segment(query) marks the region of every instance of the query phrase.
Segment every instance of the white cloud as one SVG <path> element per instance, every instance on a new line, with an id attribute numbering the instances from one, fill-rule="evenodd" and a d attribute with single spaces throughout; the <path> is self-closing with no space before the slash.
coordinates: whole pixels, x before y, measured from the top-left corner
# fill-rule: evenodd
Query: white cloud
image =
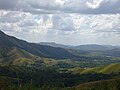
<path id="1" fill-rule="evenodd" d="M 40 14 L 44 13 L 48 14 L 52 13 L 50 14 L 57 13 L 72 13 L 89 14 L 105 14 L 112 13 L 110 14 L 116 13 L 120 13 L 120 1 L 118 0 L 75 0 L 77 1 L 71 0 L 23 0 L 25 1 L 21 0 L 11 0 L 13 1 L 5 0 L 0 0 L 0 9 L 3 10 L 18 11 L 29 12 L 33 14 Z"/>
<path id="2" fill-rule="evenodd" d="M 86 5 L 90 8 L 95 9 L 100 7 L 100 4 L 104 1 L 102 0 L 90 0 L 86 2 Z"/>
<path id="3" fill-rule="evenodd" d="M 116 29 L 120 26 L 119 22 L 120 24 L 120 14 L 116 14 L 118 15 L 99 15 L 95 16 L 92 18 L 92 22 L 90 26 L 93 31 L 94 29 L 97 33 L 97 31 L 102 32 L 114 32 L 114 30 L 118 31 L 119 33 L 120 30 L 118 30 Z"/>
<path id="4" fill-rule="evenodd" d="M 62 5 L 64 5 L 66 1 L 67 0 L 55 0 L 56 3 Z"/>
<path id="5" fill-rule="evenodd" d="M 106 44 L 118 44 L 120 39 L 120 11 L 119 0 L 75 0 L 77 1 L 71 0 L 24 0 L 24 3 L 22 0 L 14 1 L 16 0 L 11 1 L 9 6 L 8 0 L 1 0 L 0 3 L 0 29 L 10 34 L 23 39 L 34 42 L 47 41 L 53 41 L 68 44 L 74 44 L 95 43 L 102 43 L 106 41 Z M 17 5 L 13 5 L 11 4 L 16 4 Z M 5 6 L 8 5 L 8 7 Z"/>

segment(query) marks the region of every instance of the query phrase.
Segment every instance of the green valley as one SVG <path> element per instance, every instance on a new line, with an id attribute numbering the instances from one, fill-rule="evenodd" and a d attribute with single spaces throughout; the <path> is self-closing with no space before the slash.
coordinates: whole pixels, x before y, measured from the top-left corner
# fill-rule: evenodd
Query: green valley
<path id="1" fill-rule="evenodd" d="M 90 45 L 75 47 L 67 46 L 53 43 L 55 44 L 52 47 L 52 43 L 45 45 L 38 44 L 34 43 L 30 43 L 23 40 L 18 39 L 14 37 L 7 35 L 1 31 L 0 32 L 0 90 L 110 90 L 114 89 L 115 90 L 119 90 L 120 80 L 120 62 L 119 49 L 116 49 L 116 47 L 112 47 L 106 48 L 108 46 L 94 45 Z M 82 50 L 78 47 L 83 47 L 87 48 L 84 50 L 82 48 Z M 88 48 L 91 47 L 90 49 Z M 85 50 L 88 49 L 90 50 Z"/>

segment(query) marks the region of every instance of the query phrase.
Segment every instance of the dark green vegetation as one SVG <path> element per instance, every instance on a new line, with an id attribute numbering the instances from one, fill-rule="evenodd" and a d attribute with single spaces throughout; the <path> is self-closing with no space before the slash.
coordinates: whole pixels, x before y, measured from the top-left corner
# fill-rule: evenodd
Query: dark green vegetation
<path id="1" fill-rule="evenodd" d="M 99 90 L 119 90 L 120 82 L 120 51 L 119 47 L 115 46 L 113 46 L 89 45 L 85 46 L 87 50 L 82 50 L 75 47 L 62 45 L 57 46 L 57 45 L 53 47 L 48 45 L 41 45 L 27 42 L 16 38 L 11 36 L 9 36 L 0 31 L 0 90 L 60 90 L 64 89 L 67 90 L 97 90 L 98 88 L 102 88 Z M 97 85 L 100 84 L 100 86 Z"/>
<path id="2" fill-rule="evenodd" d="M 117 79 L 104 80 L 98 81 L 90 82 L 76 86 L 70 88 L 69 86 L 69 88 L 65 88 L 61 90 L 120 90 L 120 78 Z"/>
<path id="3" fill-rule="evenodd" d="M 108 71 L 101 73 L 93 72 L 95 73 L 87 72 L 86 74 L 69 72 L 67 69 L 63 71 L 63 70 L 60 71 L 56 68 L 50 66 L 46 66 L 39 63 L 39 65 L 34 64 L 33 65 L 25 66 L 20 67 L 22 66 L 6 65 L 1 65 L 0 69 L 1 87 L 1 88 L 5 88 L 4 85 L 6 86 L 6 85 L 12 88 L 17 88 L 19 87 L 24 88 L 29 88 L 29 86 L 29 85 L 26 87 L 24 86 L 28 84 L 32 84 L 30 85 L 31 88 L 41 88 L 41 90 L 49 90 L 47 89 L 44 88 L 48 87 L 50 88 L 50 90 L 57 90 L 61 89 L 65 87 L 70 87 L 74 86 L 88 82 L 92 81 L 107 80 L 113 78 L 120 78 L 120 72 L 119 68 L 114 74 L 114 70 L 108 70 Z M 109 67 L 109 66 L 104 67 L 102 70 L 103 70 Z M 112 65 L 111 67 L 113 67 L 115 69 L 117 69 L 117 67 L 115 64 L 116 68 Z M 86 68 L 85 70 L 87 70 Z M 32 87 L 31 86 L 32 85 L 33 85 Z M 11 89 L 13 90 L 15 89 Z M 38 67 L 39 66 L 39 69 Z M 109 74 L 108 72 L 109 71 Z M 45 89 L 42 89 L 43 88 Z"/>

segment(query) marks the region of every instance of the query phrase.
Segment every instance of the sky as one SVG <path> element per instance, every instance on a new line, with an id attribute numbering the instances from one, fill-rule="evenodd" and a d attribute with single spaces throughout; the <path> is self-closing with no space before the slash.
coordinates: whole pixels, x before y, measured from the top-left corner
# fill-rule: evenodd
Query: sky
<path id="1" fill-rule="evenodd" d="M 30 42 L 36 42 L 34 43 L 43 42 L 54 42 L 62 44 L 73 45 L 89 44 L 114 45 L 120 45 L 120 0 L 0 0 L 0 30 L 1 30 L 7 34 Z"/>

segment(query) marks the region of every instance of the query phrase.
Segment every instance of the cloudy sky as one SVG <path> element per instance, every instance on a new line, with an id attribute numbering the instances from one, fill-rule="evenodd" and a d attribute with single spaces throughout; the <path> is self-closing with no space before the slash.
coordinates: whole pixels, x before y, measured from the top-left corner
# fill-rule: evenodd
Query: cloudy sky
<path id="1" fill-rule="evenodd" d="M 26 40 L 30 42 L 54 42 L 64 44 L 74 45 L 85 44 L 101 44 L 120 45 L 120 0 L 0 0 L 0 30 L 1 30 L 8 34 L 24 40 Z"/>

